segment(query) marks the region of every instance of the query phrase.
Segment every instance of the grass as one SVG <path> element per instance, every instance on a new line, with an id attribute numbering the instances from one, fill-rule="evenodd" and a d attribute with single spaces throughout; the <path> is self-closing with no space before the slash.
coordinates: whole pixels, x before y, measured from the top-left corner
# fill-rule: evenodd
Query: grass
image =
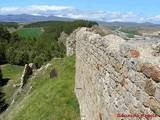
<path id="1" fill-rule="evenodd" d="M 135 34 L 136 35 L 140 35 L 138 32 L 138 30 L 126 29 L 122 29 L 119 31 L 126 33 L 128 34 L 126 35 L 130 38 L 133 38 Z"/>
<path id="2" fill-rule="evenodd" d="M 24 67 L 22 66 L 13 65 L 9 64 L 6 64 L 1 66 L 3 77 L 5 79 L 9 79 L 8 83 L 3 87 L 3 90 L 6 95 L 5 94 L 6 102 L 10 104 L 12 100 L 12 98 L 11 98 L 13 94 L 16 90 L 18 88 L 13 87 L 13 85 L 21 83 L 20 82 L 21 74 L 22 74 Z"/>
<path id="3" fill-rule="evenodd" d="M 130 34 L 137 35 L 139 34 L 137 30 L 133 30 L 125 29 L 121 29 L 120 31 Z"/>
<path id="4" fill-rule="evenodd" d="M 52 64 L 51 66 L 46 69 L 41 70 L 36 72 L 37 76 L 34 78 L 29 79 L 28 83 L 26 84 L 32 83 L 33 88 L 29 96 L 25 99 L 23 97 L 15 102 L 15 103 L 12 108 L 8 110 L 3 117 L 3 119 L 12 120 L 80 120 L 79 106 L 74 92 L 75 74 L 75 56 L 70 56 L 72 57 L 68 57 L 60 59 L 56 59 L 48 63 Z M 50 79 L 49 74 L 50 72 L 53 67 L 57 69 L 58 76 L 59 77 Z M 26 85 L 22 94 L 25 94 L 25 90 L 28 90 L 27 85 Z"/>
<path id="5" fill-rule="evenodd" d="M 28 37 L 33 38 L 33 37 L 38 38 L 42 33 L 42 29 L 38 28 L 23 28 L 21 29 L 17 29 L 16 31 L 19 36 L 23 37 L 28 38 Z"/>

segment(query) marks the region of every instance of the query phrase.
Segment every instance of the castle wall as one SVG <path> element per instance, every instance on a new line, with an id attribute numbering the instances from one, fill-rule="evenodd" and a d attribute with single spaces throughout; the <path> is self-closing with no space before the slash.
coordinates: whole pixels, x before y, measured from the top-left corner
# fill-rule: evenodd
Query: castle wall
<path id="1" fill-rule="evenodd" d="M 76 42 L 76 72 L 75 91 L 80 107 L 81 120 L 112 120 L 129 119 L 134 120 L 141 119 L 145 120 L 152 117 L 153 120 L 157 120 L 160 119 L 160 56 L 154 56 L 154 51 L 151 44 L 146 42 L 144 43 L 136 41 L 127 41 L 117 36 L 112 34 L 102 37 L 99 35 L 89 31 L 87 28 L 82 28 L 76 32 L 75 38 Z M 129 116 L 122 117 L 122 114 Z"/>

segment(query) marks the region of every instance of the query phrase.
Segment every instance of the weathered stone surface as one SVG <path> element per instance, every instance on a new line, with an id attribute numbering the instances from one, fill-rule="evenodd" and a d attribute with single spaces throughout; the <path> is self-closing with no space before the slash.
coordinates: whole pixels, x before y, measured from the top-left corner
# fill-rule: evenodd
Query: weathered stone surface
<path id="1" fill-rule="evenodd" d="M 121 83 L 124 79 L 125 78 L 121 75 L 118 75 L 117 79 L 114 79 L 118 82 Z"/>
<path id="2" fill-rule="evenodd" d="M 127 92 L 124 99 L 124 104 L 125 102 L 126 106 L 129 106 L 130 103 L 132 103 L 132 97 L 131 93 Z"/>
<path id="3" fill-rule="evenodd" d="M 74 54 L 75 53 L 76 45 L 76 39 L 75 38 L 77 30 L 76 30 L 67 38 L 65 38 L 67 39 L 62 41 L 66 41 L 66 42 L 67 54 L 66 52 L 67 56 L 70 56 Z M 64 37 L 63 39 L 65 39 Z M 66 37 L 67 37 L 67 36 L 66 35 Z"/>
<path id="4" fill-rule="evenodd" d="M 143 64 L 139 61 L 136 59 L 131 58 L 127 63 L 128 63 L 129 68 L 130 68 L 136 71 L 141 72 L 142 68 L 142 66 Z"/>
<path id="5" fill-rule="evenodd" d="M 149 107 L 149 95 L 144 92 L 141 92 L 140 101 L 145 107 Z"/>
<path id="6" fill-rule="evenodd" d="M 115 60 L 120 63 L 121 63 L 123 59 L 121 55 L 119 54 L 121 53 L 116 53 L 114 56 Z"/>
<path id="7" fill-rule="evenodd" d="M 138 108 L 138 106 L 139 108 L 138 103 L 135 97 L 132 98 L 132 103 L 135 108 Z"/>
<path id="8" fill-rule="evenodd" d="M 122 88 L 122 92 L 121 90 L 123 98 L 125 98 L 127 93 L 127 91 L 123 86 Z"/>
<path id="9" fill-rule="evenodd" d="M 151 109 L 156 115 L 160 116 L 160 103 L 159 103 L 154 99 L 150 99 L 149 102 L 150 104 L 149 105 Z"/>
<path id="10" fill-rule="evenodd" d="M 151 44 L 145 43 L 140 43 L 132 40 L 126 41 L 119 37 L 115 35 L 109 35 L 102 37 L 97 34 L 93 33 L 89 31 L 85 28 L 81 28 L 80 30 L 76 32 L 74 40 L 76 41 L 76 73 L 75 90 L 78 100 L 80 108 L 81 115 L 81 119 L 86 120 L 100 120 L 98 119 L 107 120 L 117 120 L 117 113 L 131 114 L 132 113 L 143 114 L 141 113 L 155 114 L 159 116 L 160 93 L 159 78 L 160 64 L 159 66 L 160 57 L 152 55 Z M 76 87 L 81 87 L 81 90 L 77 90 Z M 127 118 L 128 120 L 132 120 L 132 118 Z M 145 120 L 147 118 L 141 118 Z"/>
<path id="11" fill-rule="evenodd" d="M 122 65 L 121 64 L 117 62 L 115 65 L 115 71 L 118 72 L 119 72 L 122 67 Z"/>
<path id="12" fill-rule="evenodd" d="M 133 82 L 135 82 L 136 79 L 136 75 L 134 70 L 130 69 L 128 72 L 128 78 Z"/>
<path id="13" fill-rule="evenodd" d="M 150 79 L 146 77 L 143 73 L 139 72 L 138 73 L 137 71 L 136 76 L 135 82 L 137 86 L 139 85 L 137 84 L 142 85 L 140 83 L 142 82 L 143 83 L 143 82 L 146 83 L 148 81 L 150 81 Z M 143 84 L 144 87 L 145 84 Z M 137 82 L 138 83 L 136 83 L 136 82 Z M 141 87 L 140 86 L 140 88 L 141 88 Z"/>
<path id="14" fill-rule="evenodd" d="M 120 51 L 122 55 L 122 56 L 127 57 L 128 54 L 131 47 L 128 45 L 124 45 L 124 44 L 120 46 Z"/>
<path id="15" fill-rule="evenodd" d="M 112 33 L 113 32 L 109 29 L 103 26 L 99 25 L 97 25 L 99 26 L 95 25 L 91 27 L 91 32 L 93 30 L 94 33 L 99 34 L 102 36 L 105 36 Z"/>
<path id="16" fill-rule="evenodd" d="M 151 76 L 154 81 L 159 82 L 160 82 L 160 71 L 158 71 L 154 69 Z"/>
<path id="17" fill-rule="evenodd" d="M 145 76 L 146 74 L 146 77 L 150 78 L 151 77 L 154 81 L 159 82 L 160 82 L 160 70 L 158 70 L 153 66 L 149 64 L 144 64 L 142 68 L 142 70 L 144 74 Z"/>
<path id="18" fill-rule="evenodd" d="M 125 85 L 125 79 L 123 79 L 120 83 L 123 88 Z"/>
<path id="19" fill-rule="evenodd" d="M 133 88 L 131 92 L 134 97 L 135 97 L 136 92 L 138 88 L 137 87 L 134 83 L 133 86 Z"/>
<path id="20" fill-rule="evenodd" d="M 155 98 L 160 104 L 160 82 L 158 85 L 157 83 L 155 94 Z"/>
<path id="21" fill-rule="evenodd" d="M 153 81 L 150 81 L 146 82 L 146 84 L 144 88 L 146 93 L 147 93 L 151 96 L 155 96 L 156 87 L 155 86 L 153 83 Z"/>
<path id="22" fill-rule="evenodd" d="M 118 82 L 113 81 L 115 80 L 110 80 L 110 86 L 114 89 L 118 86 Z"/>
<path id="23" fill-rule="evenodd" d="M 130 105 L 129 108 L 131 114 L 137 114 L 137 108 L 133 107 L 135 106 Z"/>
<path id="24" fill-rule="evenodd" d="M 26 84 L 27 80 L 32 73 L 32 68 L 27 64 L 26 63 L 22 74 L 21 80 L 21 84 L 20 88 L 21 88 Z"/>
<path id="25" fill-rule="evenodd" d="M 150 64 L 146 63 L 148 64 L 144 64 L 142 67 L 142 71 L 145 76 L 149 78 L 151 77 L 151 74 L 153 69 L 151 67 L 150 69 Z"/>
<path id="26" fill-rule="evenodd" d="M 29 63 L 30 68 L 32 68 L 32 70 L 36 70 L 37 69 L 37 65 L 34 63 Z"/>
<path id="27" fill-rule="evenodd" d="M 126 79 L 125 82 L 125 86 L 126 90 L 130 91 L 130 93 L 133 89 L 133 83 L 128 79 Z"/>
<path id="28" fill-rule="evenodd" d="M 141 91 L 139 90 L 137 90 L 135 94 L 136 99 L 139 100 L 140 99 Z"/>
<path id="29" fill-rule="evenodd" d="M 124 74 L 122 75 L 126 78 L 128 78 L 128 68 L 123 66 L 120 70 L 120 74 Z"/>
<path id="30" fill-rule="evenodd" d="M 130 53 L 131 58 L 135 58 L 140 56 L 140 55 L 139 51 L 135 50 L 131 50 Z"/>

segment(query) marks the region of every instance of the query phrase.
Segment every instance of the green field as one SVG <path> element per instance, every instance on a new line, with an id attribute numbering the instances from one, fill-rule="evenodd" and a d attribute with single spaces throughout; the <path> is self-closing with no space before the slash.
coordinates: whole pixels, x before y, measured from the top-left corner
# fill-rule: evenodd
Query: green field
<path id="1" fill-rule="evenodd" d="M 47 68 L 36 72 L 36 77 L 34 78 L 29 79 L 26 85 L 23 90 L 23 92 L 15 102 L 15 103 L 5 114 L 4 112 L 2 116 L 0 119 L 9 120 L 80 120 L 79 106 L 75 94 L 74 90 L 75 78 L 75 56 L 70 56 L 72 57 L 67 57 L 60 59 L 56 59 L 49 62 L 52 65 Z M 51 78 L 50 79 L 49 74 L 52 68 L 56 68 L 58 74 L 58 78 Z M 33 87 L 29 95 L 24 100 L 24 96 L 26 96 L 26 92 L 29 87 L 31 83 Z"/>
<path id="2" fill-rule="evenodd" d="M 23 37 L 28 38 L 28 37 L 33 38 L 33 37 L 38 38 L 42 33 L 42 29 L 40 28 L 23 28 L 21 29 L 17 29 L 16 31 L 19 36 Z"/>
<path id="3" fill-rule="evenodd" d="M 18 84 L 20 83 L 20 79 L 24 68 L 23 66 L 19 66 L 15 65 L 6 64 L 1 66 L 3 77 L 5 79 L 9 79 L 8 83 L 3 88 L 4 93 L 6 94 L 5 99 L 6 97 L 6 101 L 9 105 L 11 103 L 12 99 L 13 98 L 11 98 L 13 94 L 16 90 L 17 88 L 12 86 L 16 85 L 14 84 Z"/>
<path id="4" fill-rule="evenodd" d="M 126 33 L 129 38 L 133 38 L 135 34 L 136 35 L 140 35 L 138 31 L 138 30 L 131 28 L 132 29 L 127 28 L 123 28 L 119 31 Z"/>

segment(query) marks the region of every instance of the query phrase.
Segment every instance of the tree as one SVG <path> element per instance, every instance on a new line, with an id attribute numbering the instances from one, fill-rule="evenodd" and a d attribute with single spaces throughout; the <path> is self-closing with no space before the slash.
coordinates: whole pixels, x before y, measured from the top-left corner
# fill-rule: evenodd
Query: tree
<path id="1" fill-rule="evenodd" d="M 0 83 L 2 81 L 2 73 L 0 68 Z M 1 85 L 2 84 L 0 84 L 0 85 Z"/>
<path id="2" fill-rule="evenodd" d="M 8 41 L 11 39 L 11 35 L 8 30 L 5 29 L 1 27 L 0 30 L 0 38 Z"/>
<path id="3" fill-rule="evenodd" d="M 5 53 L 6 55 L 6 50 L 7 42 L 5 41 L 1 41 L 0 44 L 0 64 L 2 64 L 6 62 Z"/>
<path id="4" fill-rule="evenodd" d="M 19 36 L 15 31 L 13 34 L 12 32 L 12 36 L 10 40 L 12 42 L 20 41 L 21 40 Z"/>
<path id="5" fill-rule="evenodd" d="M 5 95 L 2 90 L 2 83 L 3 81 L 2 76 L 2 72 L 0 68 L 0 113 L 4 111 L 8 106 L 5 102 L 4 95 L 5 97 Z"/>
<path id="6" fill-rule="evenodd" d="M 15 62 L 16 52 L 16 48 L 12 47 L 9 47 L 6 52 L 6 56 L 7 62 L 11 63 L 9 64 L 14 64 Z"/>

